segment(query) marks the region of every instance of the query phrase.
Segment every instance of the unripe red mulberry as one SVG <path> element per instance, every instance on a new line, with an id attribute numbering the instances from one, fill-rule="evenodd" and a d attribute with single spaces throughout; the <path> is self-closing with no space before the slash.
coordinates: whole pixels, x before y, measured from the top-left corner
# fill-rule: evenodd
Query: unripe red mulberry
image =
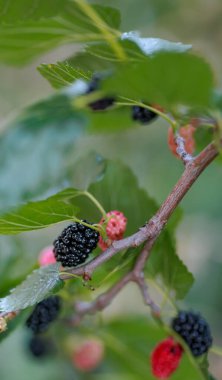
<path id="1" fill-rule="evenodd" d="M 104 346 L 102 342 L 96 339 L 90 339 L 84 342 L 75 349 L 72 359 L 73 365 L 74 363 L 75 368 L 83 372 L 89 372 L 97 368 L 103 359 L 104 355 Z"/>
<path id="2" fill-rule="evenodd" d="M 194 153 L 195 149 L 195 143 L 194 136 L 195 128 L 193 125 L 189 124 L 185 126 L 184 126 L 179 129 L 179 133 L 182 138 L 183 136 L 184 141 L 184 145 L 185 149 L 186 152 L 192 155 Z M 177 145 L 175 142 L 175 136 L 172 128 L 170 127 L 168 131 L 168 145 L 172 153 L 178 158 L 179 158 L 179 156 L 177 152 Z"/>
<path id="3" fill-rule="evenodd" d="M 107 238 L 108 238 L 105 242 L 100 235 L 99 244 L 100 247 L 103 251 L 107 249 L 109 245 L 111 245 L 112 241 L 119 240 L 123 238 L 124 233 L 126 229 L 127 221 L 127 219 L 122 212 L 115 210 L 114 210 L 107 213 L 107 217 L 108 221 L 106 225 L 106 230 Z M 104 224 L 104 219 L 101 219 L 100 224 Z"/>
<path id="4" fill-rule="evenodd" d="M 152 372 L 155 377 L 159 379 L 168 379 L 171 375 L 178 367 L 183 353 L 183 349 L 180 344 L 174 341 L 172 337 L 169 337 L 161 342 L 157 345 L 152 353 L 151 358 L 151 362 Z"/>
<path id="5" fill-rule="evenodd" d="M 47 246 L 49 247 L 45 247 L 39 254 L 38 261 L 40 266 L 45 266 L 47 265 L 56 263 L 56 260 L 53 251 L 53 247 L 51 246 Z"/>

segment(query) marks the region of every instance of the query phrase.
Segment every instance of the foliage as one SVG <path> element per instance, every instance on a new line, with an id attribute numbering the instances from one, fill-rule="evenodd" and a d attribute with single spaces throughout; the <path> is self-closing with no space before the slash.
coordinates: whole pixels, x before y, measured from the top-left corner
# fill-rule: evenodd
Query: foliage
<path id="1" fill-rule="evenodd" d="M 155 113 L 173 128 L 175 134 L 183 120 L 197 120 L 195 138 L 199 152 L 214 139 L 219 152 L 221 137 L 220 99 L 215 100 L 215 82 L 211 66 L 191 49 L 191 45 L 168 41 L 158 38 L 145 38 L 133 31 L 121 33 L 121 15 L 117 9 L 81 0 L 30 1 L 0 0 L 0 62 L 16 65 L 21 65 L 60 45 L 71 44 L 70 56 L 67 60 L 38 65 L 38 71 L 56 91 L 51 97 L 44 98 L 24 111 L 0 136 L 0 194 L 2 201 L 0 212 L 0 235 L 15 235 L 26 232 L 23 239 L 28 239 L 39 230 L 51 228 L 54 235 L 62 222 L 89 220 L 94 223 L 93 227 L 103 234 L 97 225 L 107 211 L 120 210 L 128 219 L 126 235 L 129 239 L 136 233 L 142 236 L 146 224 L 150 219 L 154 226 L 160 213 L 158 202 L 141 186 L 135 173 L 119 160 L 103 157 L 94 149 L 85 154 L 77 150 L 81 141 L 95 134 L 105 136 L 113 134 L 118 141 L 119 135 L 138 128 L 138 123 L 132 120 L 132 106 L 143 107 Z M 147 361 L 155 344 L 167 334 L 173 334 L 169 327 L 170 321 L 168 313 L 176 313 L 179 307 L 178 300 L 183 300 L 194 283 L 194 277 L 177 253 L 176 230 L 182 213 L 177 209 L 170 220 L 160 220 L 165 231 L 157 231 L 152 252 L 141 270 L 154 298 L 157 291 L 160 310 L 158 319 L 151 306 L 153 320 L 143 316 L 121 318 L 101 324 L 97 319 L 91 318 L 88 325 L 83 323 L 70 333 L 76 341 L 91 334 L 96 335 L 105 342 L 107 354 L 99 375 L 91 373 L 89 379 L 108 379 L 108 375 L 128 380 L 146 377 L 152 379 Z M 135 241 L 106 259 L 97 248 L 92 259 L 85 267 L 68 270 L 56 264 L 36 269 L 25 278 L 25 271 L 17 275 L 15 283 L 11 282 L 9 271 L 16 263 L 15 259 L 3 261 L 1 311 L 3 317 L 7 318 L 8 313 L 25 309 L 38 303 L 52 291 L 58 292 L 66 301 L 63 312 L 65 317 L 58 322 L 59 332 L 51 331 L 57 345 L 71 356 L 68 336 L 70 327 L 67 323 L 73 316 L 73 302 L 92 298 L 89 290 L 95 287 L 99 294 L 109 289 L 134 270 L 143 247 Z M 200 361 L 193 358 L 188 348 L 184 347 L 186 353 L 183 363 L 174 378 L 179 380 L 184 378 L 207 379 L 213 378 L 208 372 L 208 364 L 206 356 Z M 107 97 L 113 97 L 114 103 L 110 109 L 95 112 L 90 105 Z M 24 322 L 21 312 L 9 326 L 9 332 Z M 95 91 L 88 91 L 88 84 L 99 76 L 99 84 Z M 87 281 L 87 268 L 92 269 L 92 286 Z M 19 257 L 19 247 L 9 239 L 16 253 Z M 79 51 L 73 55 L 75 44 L 79 43 Z M 5 297 L 8 287 L 16 285 Z M 139 242 L 143 243 L 151 237 L 147 236 Z M 60 279 L 69 277 L 65 285 Z M 76 378 L 85 378 L 80 374 L 76 374 Z M 7 338 L 8 333 L 3 333 L 2 338 Z M 141 147 L 135 147 L 139 155 Z M 21 275 L 21 284 L 16 280 Z"/>

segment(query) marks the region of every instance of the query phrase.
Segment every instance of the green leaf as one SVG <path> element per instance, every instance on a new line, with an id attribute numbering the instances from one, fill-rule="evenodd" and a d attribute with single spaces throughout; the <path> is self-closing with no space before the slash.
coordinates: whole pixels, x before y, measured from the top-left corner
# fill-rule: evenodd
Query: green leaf
<path id="1" fill-rule="evenodd" d="M 83 190 L 87 190 L 90 184 L 98 181 L 101 180 L 102 176 L 103 176 L 106 169 L 106 161 L 103 157 L 98 154 L 94 152 L 91 152 L 81 157 L 74 163 L 73 162 L 74 170 L 74 174 L 72 182 L 72 185 L 76 188 Z"/>
<path id="2" fill-rule="evenodd" d="M 109 64 L 114 66 L 114 67 L 120 63 L 122 64 L 122 61 L 115 54 L 111 46 L 104 42 L 100 42 L 102 43 L 96 43 L 92 45 L 87 46 L 86 49 L 85 54 L 89 53 L 92 57 L 102 59 L 102 63 L 99 64 L 107 64 L 103 61 L 109 61 Z M 127 57 L 127 61 L 135 62 L 139 62 L 145 59 L 146 55 L 139 48 L 134 42 L 128 41 L 123 41 L 121 40 L 118 42 L 122 49 L 125 53 Z M 83 57 L 84 53 L 82 53 Z M 91 61 L 90 64 L 92 64 Z M 75 62 L 75 57 L 74 60 Z"/>
<path id="3" fill-rule="evenodd" d="M 104 37 L 96 24 L 79 8 L 75 2 L 71 1 L 66 1 L 64 11 L 58 17 L 36 20 L 25 20 L 21 22 L 8 25 L 2 25 L 0 28 L 0 60 L 8 63 L 17 64 L 22 64 L 43 53 L 62 44 L 73 42 L 103 41 Z M 98 5 L 91 6 L 107 25 L 108 27 L 118 29 L 120 21 L 120 16 L 118 11 L 112 8 Z"/>
<path id="4" fill-rule="evenodd" d="M 146 102 L 159 104 L 163 106 L 172 106 L 182 104 L 193 106 L 205 106 L 209 105 L 211 97 L 211 93 L 213 85 L 213 76 L 209 65 L 202 59 L 196 56 L 190 54 L 168 53 L 158 53 L 151 58 L 147 58 L 143 62 L 132 65 L 123 65 L 117 69 L 114 74 L 103 81 L 104 89 L 109 93 L 115 93 L 121 97 L 131 98 L 135 100 L 142 100 Z"/>
<path id="5" fill-rule="evenodd" d="M 177 299 L 183 299 L 192 286 L 194 281 L 194 277 L 176 253 L 175 244 L 173 240 L 173 231 L 169 232 L 170 231 L 164 231 L 160 236 L 154 247 L 153 251 L 146 265 L 145 272 L 147 276 L 155 279 L 160 275 L 163 281 L 165 289 L 167 288 L 168 296 L 173 291 Z"/>
<path id="6" fill-rule="evenodd" d="M 25 281 L 12 290 L 10 295 L 4 298 L 0 299 L 0 310 L 5 313 L 19 310 L 24 309 L 37 303 L 44 299 L 47 294 L 61 281 L 59 275 L 59 270 L 61 264 L 58 263 L 42 267 L 30 274 Z"/>
<path id="7" fill-rule="evenodd" d="M 67 0 L 36 0 L 33 2 L 29 0 L 0 0 L 0 23 L 5 25 L 6 23 L 10 24 L 14 24 L 15 22 L 19 22 L 27 20 L 37 20 L 43 18 L 47 18 L 55 16 L 60 13 L 62 13 L 66 6 L 70 2 Z"/>
<path id="8" fill-rule="evenodd" d="M 0 234 L 16 234 L 27 231 L 41 229 L 49 226 L 56 223 L 67 220 L 73 220 L 78 210 L 78 208 L 72 203 L 72 199 L 81 194 L 81 191 L 73 189 L 67 189 L 50 197 L 45 200 L 35 202 L 31 202 L 27 204 L 23 205 L 19 208 L 8 213 L 0 217 Z"/>
<path id="9" fill-rule="evenodd" d="M 115 67 L 115 62 L 105 59 L 101 59 L 101 57 L 94 54 L 94 48 L 96 48 L 97 44 L 95 46 L 93 43 L 92 52 L 90 48 L 87 48 L 87 51 L 81 52 L 76 54 L 72 56 L 66 60 L 71 66 L 75 68 L 84 70 L 85 72 L 89 71 L 90 72 L 100 72 L 105 70 L 109 70 Z M 107 49 L 107 50 L 111 51 L 107 44 L 103 43 L 102 45 L 103 51 Z M 113 50 L 111 54 L 113 55 Z"/>
<path id="10" fill-rule="evenodd" d="M 85 71 L 81 69 L 75 68 L 72 66 L 67 62 L 61 63 L 63 62 L 59 62 L 55 64 L 41 64 L 38 68 L 38 69 L 42 76 L 46 78 L 50 83 L 53 87 L 58 89 L 66 86 L 73 83 L 76 79 L 90 80 L 92 75 L 93 74 L 89 71 Z"/>
<path id="11" fill-rule="evenodd" d="M 207 145 L 213 141 L 214 137 L 214 132 L 213 127 L 211 128 L 208 127 L 203 125 L 204 126 L 199 126 L 195 131 L 195 141 L 197 149 L 199 152 L 204 149 Z"/>
<path id="12" fill-rule="evenodd" d="M 164 40 L 157 38 L 140 38 L 137 32 L 127 32 L 122 34 L 122 38 L 119 42 L 119 44 L 124 51 L 127 57 L 127 61 L 138 62 L 144 60 L 146 56 L 150 56 L 156 53 L 163 52 L 174 52 L 183 53 L 190 49 L 192 45 L 185 45 L 181 43 L 177 42 L 175 43 L 170 41 Z M 117 64 L 121 62 L 114 52 L 112 48 L 108 45 L 104 43 L 96 43 L 86 48 L 86 52 L 90 54 Z"/>
<path id="13" fill-rule="evenodd" d="M 1 212 L 15 205 L 32 200 L 37 197 L 44 198 L 66 187 L 71 186 L 71 181 L 74 175 L 73 170 L 73 162 L 75 158 L 75 152 L 79 138 L 85 132 L 86 120 L 79 112 L 75 111 L 68 98 L 60 95 L 48 99 L 29 108 L 22 116 L 11 125 L 0 138 L 0 162 L 1 166 L 0 177 L 0 184 Z"/>
<path id="14" fill-rule="evenodd" d="M 90 110 L 85 111 L 85 115 L 89 118 L 89 132 L 95 133 L 113 133 L 125 130 L 129 128 L 135 128 L 135 124 L 132 120 L 130 107 L 122 108 L 114 108 L 107 110 L 99 112 L 99 111 L 94 112 Z"/>

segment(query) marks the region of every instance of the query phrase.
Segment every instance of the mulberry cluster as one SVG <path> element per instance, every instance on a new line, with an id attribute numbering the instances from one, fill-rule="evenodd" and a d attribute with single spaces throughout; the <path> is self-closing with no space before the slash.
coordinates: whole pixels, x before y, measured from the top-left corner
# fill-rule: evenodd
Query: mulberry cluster
<path id="1" fill-rule="evenodd" d="M 153 351 L 151 357 L 151 363 L 152 371 L 153 375 L 159 379 L 168 379 L 173 372 L 178 368 L 183 352 L 183 350 L 179 343 L 175 342 L 171 337 L 164 340 L 157 345 Z"/>
<path id="2" fill-rule="evenodd" d="M 101 111 L 105 110 L 111 106 L 112 106 L 115 100 L 115 98 L 113 97 L 106 97 L 99 99 L 88 104 L 89 107 L 94 111 Z M 87 94 L 91 93 L 99 89 L 100 79 L 100 77 L 95 75 L 92 79 L 88 86 Z"/>
<path id="3" fill-rule="evenodd" d="M 50 296 L 36 305 L 32 313 L 29 317 L 26 322 L 26 326 L 29 328 L 36 334 L 46 331 L 50 323 L 54 321 L 57 317 L 59 313 L 61 306 L 61 301 L 59 296 Z"/>
<path id="4" fill-rule="evenodd" d="M 146 124 L 151 122 L 152 121 L 157 118 L 158 115 L 154 112 L 146 108 L 139 106 L 132 106 L 132 116 L 133 120 L 141 122 L 142 124 Z"/>
<path id="5" fill-rule="evenodd" d="M 85 262 L 89 255 L 97 246 L 99 238 L 99 233 L 95 230 L 91 228 L 80 223 L 76 222 L 66 227 L 56 240 L 53 242 L 54 247 L 53 251 L 57 262 L 61 262 L 63 266 L 71 267 L 79 265 Z M 85 220 L 84 220 L 87 224 L 91 224 Z"/>
<path id="6" fill-rule="evenodd" d="M 198 313 L 184 311 L 180 311 L 177 317 L 173 319 L 172 324 L 172 328 L 182 337 L 189 347 L 193 355 L 196 357 L 200 356 L 208 351 L 212 344 L 212 338 L 210 329 L 208 324 L 202 316 Z"/>

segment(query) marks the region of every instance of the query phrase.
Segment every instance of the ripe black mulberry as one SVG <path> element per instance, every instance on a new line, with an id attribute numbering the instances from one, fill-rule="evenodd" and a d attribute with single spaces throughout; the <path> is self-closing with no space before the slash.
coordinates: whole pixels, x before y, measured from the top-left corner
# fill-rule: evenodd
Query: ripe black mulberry
<path id="1" fill-rule="evenodd" d="M 137 105 L 133 106 L 132 107 L 132 116 L 133 120 L 141 122 L 142 124 L 146 124 L 151 122 L 152 121 L 157 118 L 158 115 L 154 112 L 146 108 L 139 106 L 135 106 Z"/>
<path id="2" fill-rule="evenodd" d="M 198 313 L 184 311 L 180 311 L 176 318 L 172 319 L 172 329 L 176 332 L 182 337 L 189 347 L 194 356 L 196 357 L 200 356 L 208 351 L 212 344 L 212 338 L 210 328 L 208 324 L 204 318 Z"/>
<path id="3" fill-rule="evenodd" d="M 66 227 L 63 231 L 53 243 L 54 247 L 53 251 L 56 259 L 59 263 L 60 261 L 63 266 L 71 267 L 79 265 L 85 262 L 89 255 L 97 246 L 99 238 L 99 233 L 95 230 L 91 228 L 80 223 L 76 222 Z M 91 224 L 90 223 L 84 220 L 87 224 Z"/>
<path id="4" fill-rule="evenodd" d="M 59 313 L 61 306 L 61 300 L 59 296 L 50 296 L 42 301 L 36 305 L 32 313 L 29 317 L 26 322 L 26 326 L 29 328 L 36 334 L 46 331 L 51 322 L 53 322 L 57 317 Z"/>

